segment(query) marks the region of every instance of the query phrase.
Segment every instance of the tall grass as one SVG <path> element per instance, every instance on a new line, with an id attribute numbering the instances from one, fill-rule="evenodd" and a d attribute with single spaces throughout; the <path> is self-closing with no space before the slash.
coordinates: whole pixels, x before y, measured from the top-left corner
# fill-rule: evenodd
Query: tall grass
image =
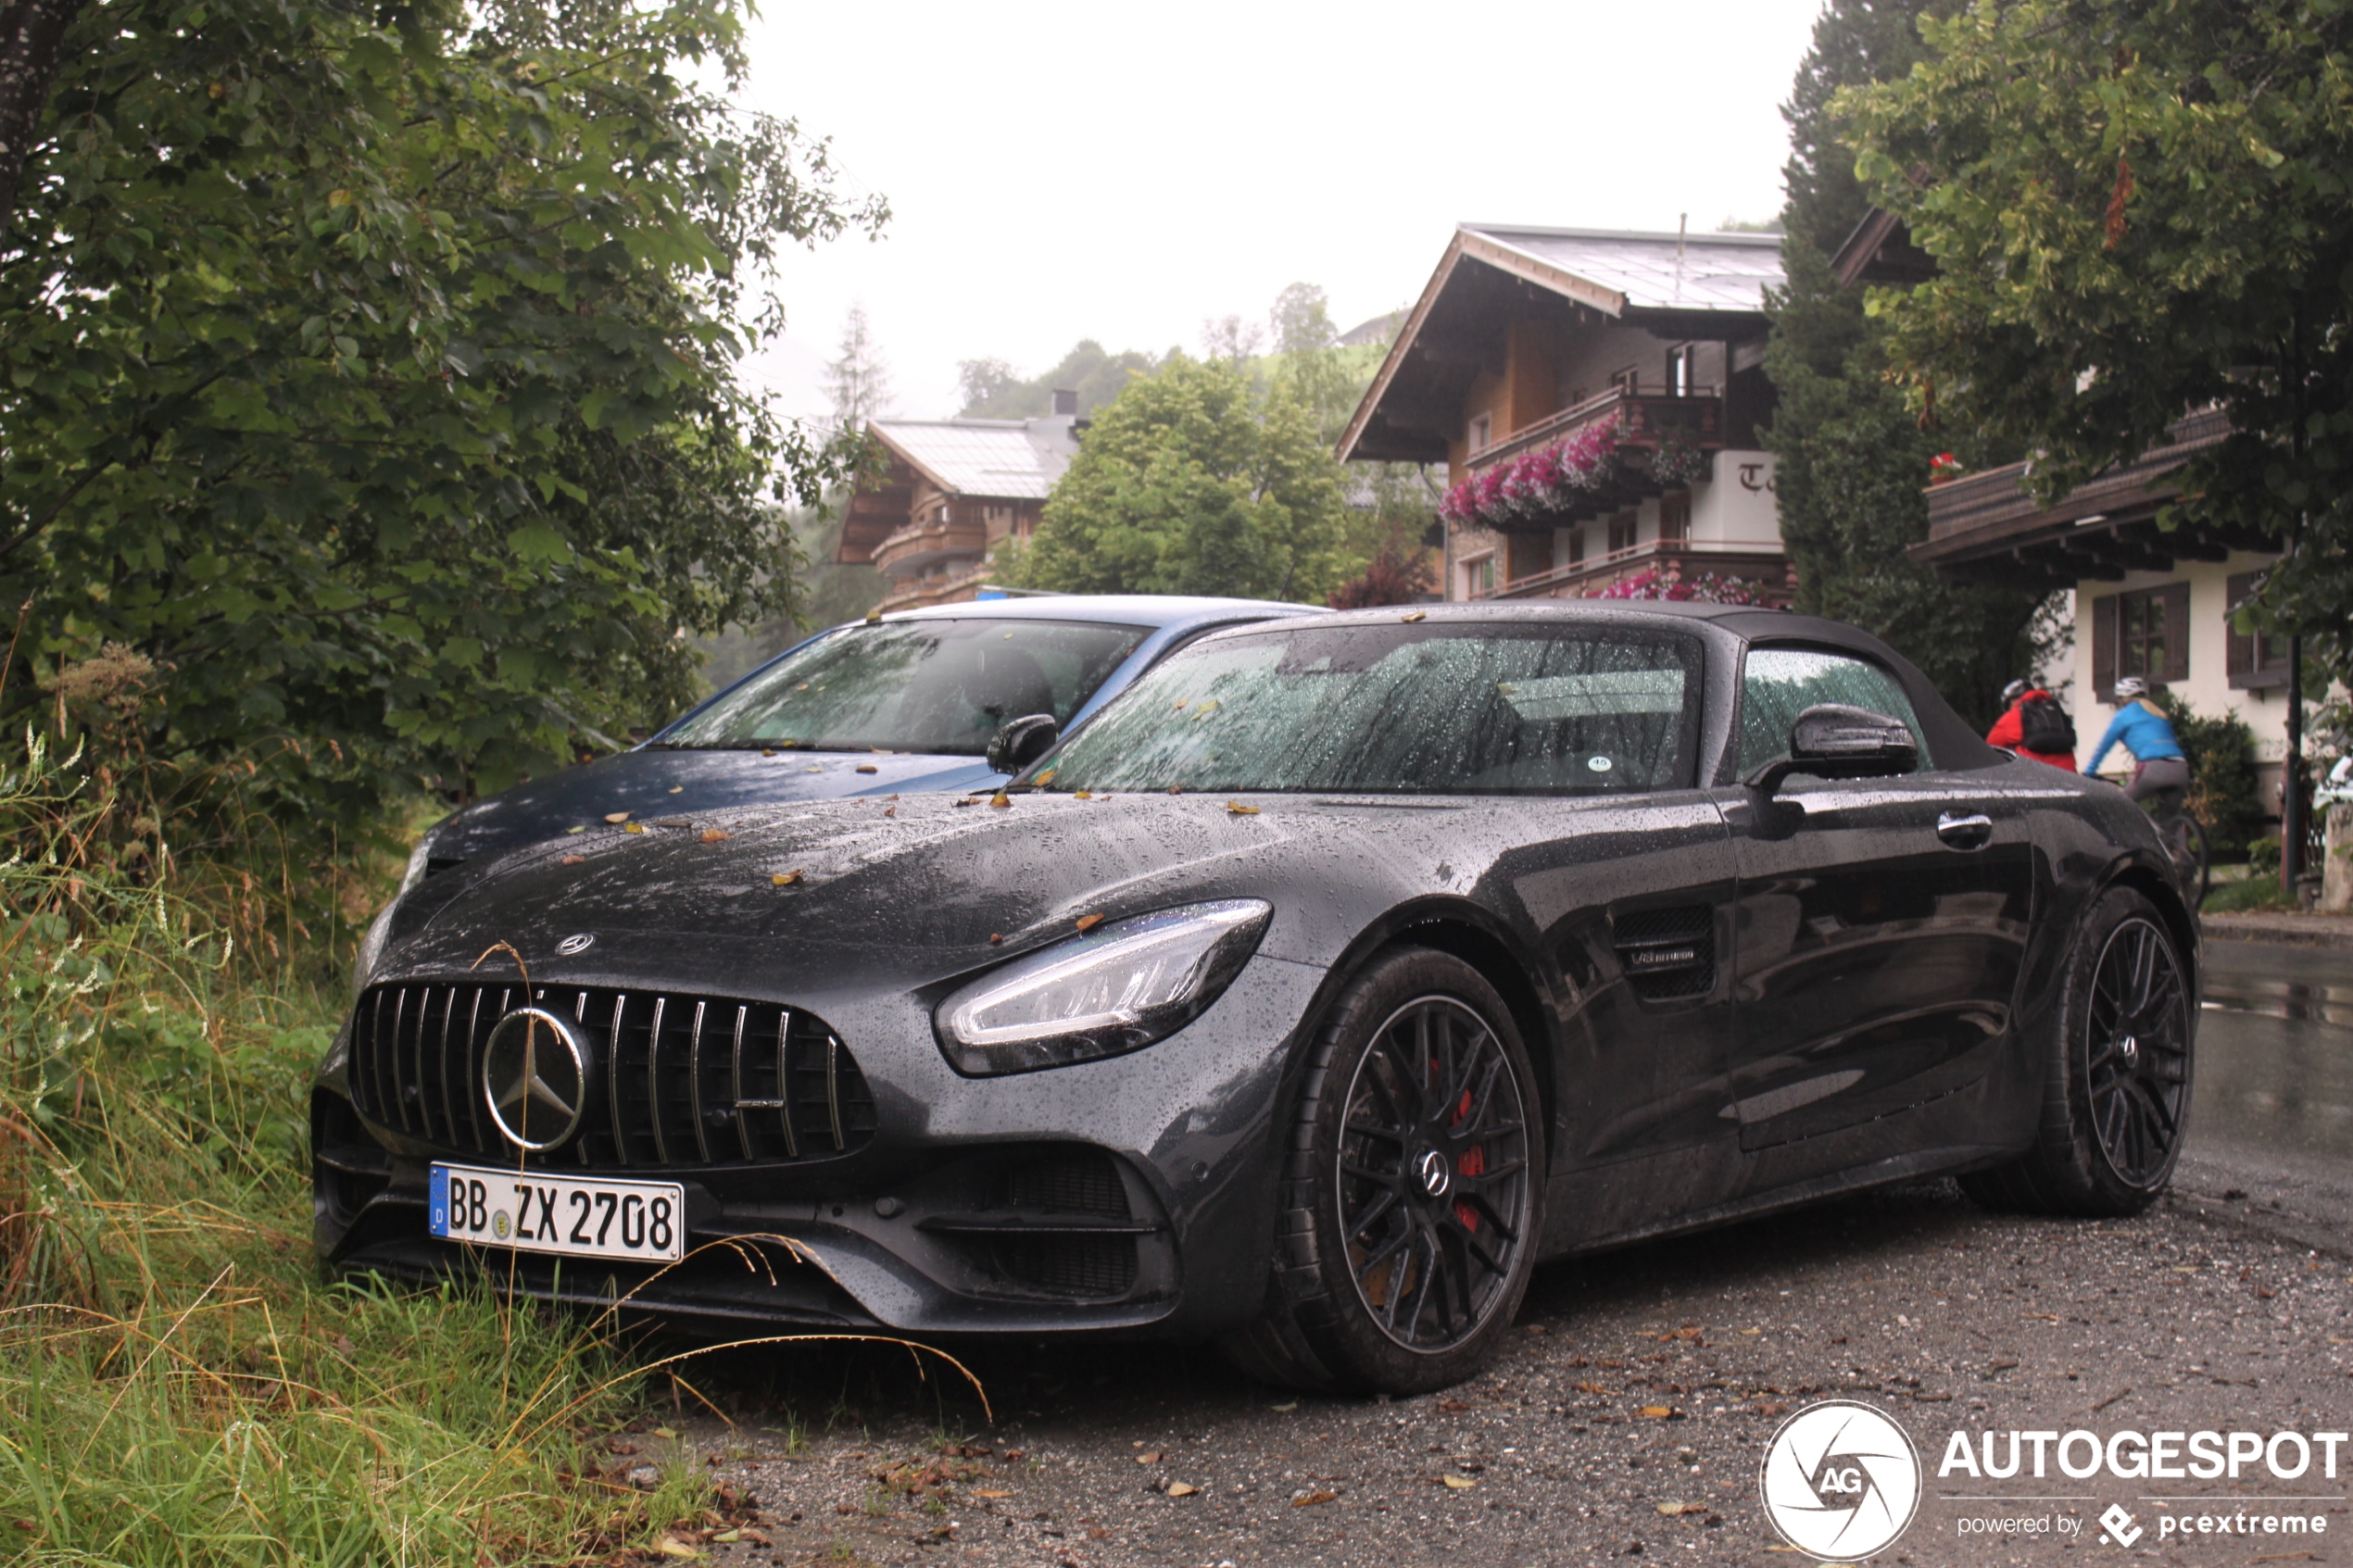
<path id="1" fill-rule="evenodd" d="M 215 854 L 193 869 L 89 762 L 30 734 L 0 786 L 0 1562 L 141 1564 L 526 1562 L 602 1557 L 701 1505 L 683 1474 L 651 1496 L 608 1483 L 590 1463 L 586 1440 L 623 1413 L 634 1392 L 623 1361 L 591 1326 L 503 1306 L 478 1289 L 418 1293 L 321 1283 L 309 1252 L 307 1083 L 344 1000 L 320 980 L 333 965 L 292 961 L 305 917 L 248 858 Z M 365 904 L 368 876 L 346 864 L 340 899 Z"/>

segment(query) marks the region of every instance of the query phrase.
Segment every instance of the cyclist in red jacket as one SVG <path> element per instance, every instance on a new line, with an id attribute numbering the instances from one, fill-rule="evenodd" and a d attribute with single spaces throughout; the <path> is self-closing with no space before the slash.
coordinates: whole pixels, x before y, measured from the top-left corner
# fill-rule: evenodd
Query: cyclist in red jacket
<path id="1" fill-rule="evenodd" d="M 2073 750 L 2075 738 L 2071 721 L 2054 696 L 2024 680 L 2015 680 L 2003 690 L 2005 711 L 1985 736 L 1989 744 L 2015 751 L 2019 756 L 2069 771 L 2078 771 Z"/>

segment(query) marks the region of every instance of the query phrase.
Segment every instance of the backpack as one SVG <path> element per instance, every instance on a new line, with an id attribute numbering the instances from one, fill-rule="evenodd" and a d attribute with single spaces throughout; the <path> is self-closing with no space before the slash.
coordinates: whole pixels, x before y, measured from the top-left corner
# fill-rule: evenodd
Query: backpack
<path id="1" fill-rule="evenodd" d="M 2045 754 L 2072 754 L 2077 744 L 2074 727 L 2065 710 L 2054 697 L 2036 696 L 2023 699 L 2019 706 L 2021 749 Z"/>

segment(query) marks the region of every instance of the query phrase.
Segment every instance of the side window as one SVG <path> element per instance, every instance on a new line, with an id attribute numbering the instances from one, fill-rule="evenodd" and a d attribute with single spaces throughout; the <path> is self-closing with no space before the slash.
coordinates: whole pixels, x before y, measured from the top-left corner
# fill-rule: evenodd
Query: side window
<path id="1" fill-rule="evenodd" d="M 1910 729 L 1920 750 L 1922 769 L 1928 766 L 1928 753 L 1918 718 L 1900 683 L 1886 670 L 1855 656 L 1809 648 L 1757 647 L 1748 650 L 1743 670 L 1740 721 L 1739 773 L 1743 776 L 1787 755 L 1790 731 L 1800 711 L 1825 702 L 1855 706 L 1899 719 Z"/>

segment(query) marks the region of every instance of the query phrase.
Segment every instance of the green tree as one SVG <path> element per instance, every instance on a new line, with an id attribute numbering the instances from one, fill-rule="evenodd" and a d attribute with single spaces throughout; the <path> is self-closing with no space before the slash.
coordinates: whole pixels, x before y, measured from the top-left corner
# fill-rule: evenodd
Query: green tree
<path id="1" fill-rule="evenodd" d="M 1024 380 L 1000 358 L 960 362 L 960 383 L 965 402 L 959 417 L 1014 420 L 1045 417 L 1051 412 L 1051 392 L 1060 389 L 1076 393 L 1080 417 L 1089 417 L 1117 397 L 1137 375 L 1150 375 L 1162 362 L 1153 356 L 1133 350 L 1113 355 L 1093 339 L 1081 340 L 1057 365 L 1037 378 Z"/>
<path id="2" fill-rule="evenodd" d="M 1956 440 L 1949 433 L 1922 428 L 1883 373 L 1885 329 L 1866 316 L 1862 293 L 1840 285 L 1828 258 L 1870 210 L 1845 149 L 1836 144 L 1830 106 L 1840 88 L 1901 74 L 1924 52 L 1914 24 L 1937 0 L 1833 0 L 1818 19 L 1783 113 L 1793 133 L 1781 221 L 1786 286 L 1774 296 L 1766 367 L 1779 395 L 1766 443 L 1778 456 L 1776 485 L 1783 538 L 1798 571 L 1797 608 L 1856 623 L 1878 634 L 1918 664 L 1958 710 L 1990 725 L 2004 684 L 2031 664 L 2037 596 L 2021 591 L 1957 586 L 1941 582 L 1904 552 L 1927 535 L 1926 484 L 1931 458 Z M 1977 459 L 1995 449 L 1961 442 Z"/>
<path id="3" fill-rule="evenodd" d="M 783 247 L 885 217 L 836 196 L 823 144 L 727 101 L 744 66 L 736 0 L 428 3 L 380 10 L 293 1 L 126 0 L 85 8 L 71 22 L 0 261 L 0 603 L 28 605 L 6 701 L 36 700 L 36 678 L 114 643 L 154 661 L 162 704 L 143 746 L 156 758 L 219 759 L 286 735 L 286 785 L 306 805 L 362 813 L 407 779 L 489 786 L 665 714 L 695 691 L 693 634 L 788 608 L 796 577 L 778 493 L 812 501 L 843 459 L 738 389 L 734 361 L 779 315 L 748 288 Z"/>
<path id="4" fill-rule="evenodd" d="M 2236 433 L 2185 470 L 2175 514 L 2272 533 L 2288 554 L 2265 588 L 2262 614 L 2273 625 L 2324 634 L 2323 652 L 2341 674 L 2353 641 L 2353 12 L 2337 0 L 1986 0 L 1921 26 L 1930 51 L 1906 77 L 1852 91 L 1835 103 L 1866 185 L 1940 264 L 1935 280 L 1872 305 L 1890 330 L 1885 360 L 1917 408 L 2037 453 L 2032 483 L 2047 498 L 2155 445 L 2186 410 L 2220 404 Z"/>
<path id="5" fill-rule="evenodd" d="M 1239 368 L 1176 354 L 1152 377 L 1137 380 L 1095 420 L 1071 466 L 1055 488 L 1029 546 L 1008 571 L 1023 585 L 1070 592 L 1208 594 L 1266 598 L 1318 599 L 1347 574 L 1342 470 L 1321 440 L 1311 411 L 1285 386 L 1259 399 Z"/>

